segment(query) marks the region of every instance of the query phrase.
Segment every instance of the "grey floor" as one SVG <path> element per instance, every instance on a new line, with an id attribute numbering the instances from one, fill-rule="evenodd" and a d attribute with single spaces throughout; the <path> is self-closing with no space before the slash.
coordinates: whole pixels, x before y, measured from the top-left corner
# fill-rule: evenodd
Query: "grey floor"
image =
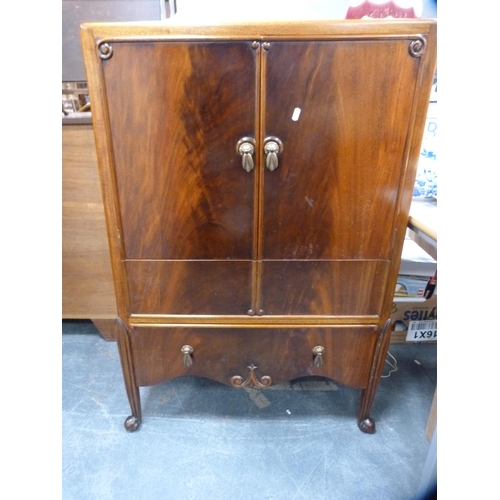
<path id="1" fill-rule="evenodd" d="M 201 378 L 185 377 L 141 390 L 143 423 L 139 431 L 127 434 L 122 424 L 130 412 L 123 383 L 116 343 L 105 341 L 89 321 L 62 321 L 62 375 L 62 425 L 63 500 L 189 499 L 234 500 L 269 499 L 416 500 L 430 445 L 424 433 L 436 383 L 437 344 L 391 344 L 390 352 L 397 359 L 398 370 L 382 380 L 372 412 L 378 429 L 374 435 L 367 435 L 358 430 L 355 418 L 360 392 L 323 379 L 307 379 L 265 390 L 238 390 Z"/>

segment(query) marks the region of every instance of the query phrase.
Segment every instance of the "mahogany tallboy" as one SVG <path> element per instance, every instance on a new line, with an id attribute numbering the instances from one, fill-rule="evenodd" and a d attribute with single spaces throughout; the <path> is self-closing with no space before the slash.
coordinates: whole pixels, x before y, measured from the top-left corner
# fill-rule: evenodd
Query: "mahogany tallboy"
<path id="1" fill-rule="evenodd" d="M 368 20 L 206 25 L 184 25 L 173 22 L 134 24 L 84 24 L 81 31 L 119 316 L 118 344 L 132 415 L 125 420 L 126 430 L 136 430 L 142 421 L 139 388 L 184 375 L 200 375 L 237 388 L 265 387 L 304 376 L 323 376 L 362 391 L 357 421 L 361 431 L 372 433 L 376 428 L 370 412 L 383 368 L 391 332 L 390 315 L 436 60 L 436 22 L 427 20 L 383 21 Z"/>

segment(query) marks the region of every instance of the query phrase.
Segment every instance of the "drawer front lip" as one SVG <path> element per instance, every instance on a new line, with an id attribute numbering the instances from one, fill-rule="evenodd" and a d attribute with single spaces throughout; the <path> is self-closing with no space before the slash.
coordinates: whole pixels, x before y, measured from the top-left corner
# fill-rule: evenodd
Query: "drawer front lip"
<path id="1" fill-rule="evenodd" d="M 136 327 L 142 326 L 169 327 L 181 327 L 203 328 L 207 327 L 230 328 L 270 328 L 283 326 L 300 328 L 329 327 L 337 325 L 344 325 L 354 327 L 360 325 L 375 325 L 381 323 L 379 315 L 354 316 L 341 316 L 275 315 L 254 316 L 242 315 L 229 315 L 225 316 L 209 315 L 172 315 L 134 314 L 128 317 L 127 323 Z"/>
<path id="2" fill-rule="evenodd" d="M 275 328 L 251 329 L 236 329 L 141 327 L 134 327 L 130 333 L 130 339 L 138 386 L 153 385 L 175 377 L 187 375 L 203 376 L 234 387 L 241 385 L 260 388 L 306 376 L 314 375 L 327 377 L 352 388 L 365 388 L 368 384 L 377 336 L 377 325 L 366 325 L 357 327 L 305 328 L 281 329 Z M 321 366 L 315 366 L 313 350 L 316 346 L 325 347 Z M 181 348 L 186 345 L 192 346 L 191 365 L 187 367 Z"/>

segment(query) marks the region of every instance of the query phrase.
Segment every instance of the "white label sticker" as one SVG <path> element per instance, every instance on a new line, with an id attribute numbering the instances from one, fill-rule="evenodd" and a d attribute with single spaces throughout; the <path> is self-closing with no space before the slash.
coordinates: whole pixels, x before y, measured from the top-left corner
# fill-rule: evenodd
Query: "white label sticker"
<path id="1" fill-rule="evenodd" d="M 428 341 L 437 340 L 437 321 L 410 321 L 406 339 L 406 341 L 418 342 L 421 341 Z"/>
<path id="2" fill-rule="evenodd" d="M 294 121 L 298 121 L 301 111 L 301 109 L 297 107 L 296 107 L 293 112 L 292 119 Z"/>

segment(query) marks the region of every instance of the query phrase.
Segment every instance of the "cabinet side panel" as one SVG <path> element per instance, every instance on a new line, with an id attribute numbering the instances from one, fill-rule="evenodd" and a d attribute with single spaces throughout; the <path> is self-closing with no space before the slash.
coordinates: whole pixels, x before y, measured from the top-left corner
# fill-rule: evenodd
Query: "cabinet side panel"
<path id="1" fill-rule="evenodd" d="M 193 42 L 137 41 L 111 43 L 113 50 L 112 58 L 103 62 L 104 81 L 108 105 L 121 218 L 126 257 L 137 259 L 205 259 L 214 258 L 243 259 L 252 257 L 254 173 L 243 170 L 241 157 L 236 153 L 236 144 L 242 137 L 255 135 L 255 52 L 247 42 Z"/>

